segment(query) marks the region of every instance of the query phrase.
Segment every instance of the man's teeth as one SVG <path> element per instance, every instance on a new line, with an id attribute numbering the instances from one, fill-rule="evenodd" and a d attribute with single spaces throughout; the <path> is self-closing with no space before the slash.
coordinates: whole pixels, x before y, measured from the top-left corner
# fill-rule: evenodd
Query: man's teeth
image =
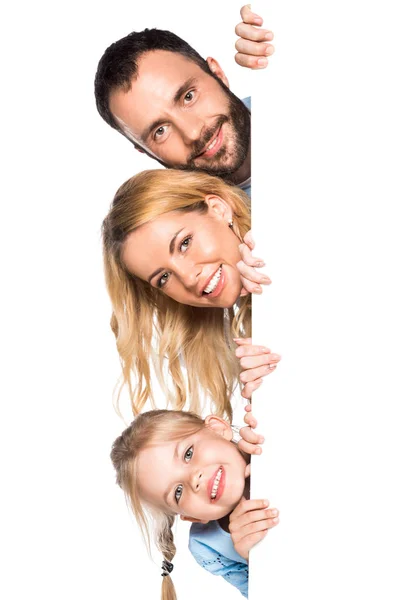
<path id="1" fill-rule="evenodd" d="M 212 150 L 213 147 L 215 146 L 218 136 L 216 136 L 212 143 L 206 148 L 206 152 Z"/>
<path id="2" fill-rule="evenodd" d="M 222 467 L 219 468 L 221 469 L 219 469 L 216 477 L 215 478 L 211 493 L 211 499 L 215 499 L 216 497 L 220 481 L 222 474 Z"/>
<path id="3" fill-rule="evenodd" d="M 222 264 L 220 267 L 204 290 L 205 291 L 203 292 L 208 294 L 213 292 L 216 288 L 219 282 L 221 276 L 222 268 Z"/>

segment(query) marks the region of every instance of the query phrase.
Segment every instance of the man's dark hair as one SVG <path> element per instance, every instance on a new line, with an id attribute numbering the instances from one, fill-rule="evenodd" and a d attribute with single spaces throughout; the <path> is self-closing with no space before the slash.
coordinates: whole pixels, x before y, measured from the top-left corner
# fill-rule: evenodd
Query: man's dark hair
<path id="1" fill-rule="evenodd" d="M 189 44 L 171 32 L 154 28 L 132 33 L 114 43 L 107 48 L 99 62 L 95 79 L 95 94 L 97 109 L 103 119 L 111 126 L 125 135 L 111 113 L 109 106 L 110 95 L 115 90 L 122 89 L 127 92 L 130 88 L 132 80 L 137 77 L 138 69 L 138 60 L 143 53 L 154 50 L 164 50 L 178 53 L 193 61 L 204 71 L 219 81 L 209 68 L 207 61 L 200 56 Z"/>

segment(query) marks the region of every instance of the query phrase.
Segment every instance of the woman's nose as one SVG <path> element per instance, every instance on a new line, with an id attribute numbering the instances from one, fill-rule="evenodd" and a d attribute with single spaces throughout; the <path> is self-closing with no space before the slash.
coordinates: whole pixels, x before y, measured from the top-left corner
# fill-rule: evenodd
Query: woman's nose
<path id="1" fill-rule="evenodd" d="M 199 277 L 202 271 L 200 266 L 192 263 L 190 264 L 186 262 L 182 261 L 182 263 L 177 266 L 175 270 L 184 286 L 188 289 L 192 290 L 198 285 Z"/>

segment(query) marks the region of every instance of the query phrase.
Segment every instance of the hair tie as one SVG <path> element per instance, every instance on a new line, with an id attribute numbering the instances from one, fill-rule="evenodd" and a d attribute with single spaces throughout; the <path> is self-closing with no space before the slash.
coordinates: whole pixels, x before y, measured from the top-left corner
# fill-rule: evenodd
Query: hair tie
<path id="1" fill-rule="evenodd" d="M 162 563 L 162 571 L 161 576 L 164 577 L 170 575 L 171 571 L 172 572 L 174 565 L 170 562 L 168 560 L 164 559 Z"/>

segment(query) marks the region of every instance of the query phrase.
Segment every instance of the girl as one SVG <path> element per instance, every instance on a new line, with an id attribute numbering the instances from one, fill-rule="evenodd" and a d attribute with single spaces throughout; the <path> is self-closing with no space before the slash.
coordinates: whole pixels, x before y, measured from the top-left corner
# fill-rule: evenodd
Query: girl
<path id="1" fill-rule="evenodd" d="M 127 384 L 134 414 L 138 414 L 152 395 L 149 357 L 153 356 L 156 371 L 173 409 L 183 409 L 189 396 L 191 411 L 201 414 L 201 397 L 207 395 L 213 399 L 215 414 L 232 416 L 231 397 L 238 380 L 238 369 L 233 350 L 235 338 L 248 336 L 251 332 L 251 297 L 242 287 L 242 280 L 237 265 L 245 255 L 249 266 L 245 268 L 246 279 L 254 277 L 252 266 L 258 264 L 258 259 L 248 260 L 248 254 L 240 249 L 244 237 L 250 228 L 250 211 L 246 194 L 240 190 L 204 173 L 163 169 L 143 172 L 130 179 L 118 190 L 110 211 L 103 224 L 103 246 L 106 282 L 113 309 L 111 322 L 123 368 L 123 385 Z M 171 394 L 166 387 L 167 371 L 174 386 Z M 256 280 L 267 284 L 269 279 L 257 273 Z M 132 371 L 136 379 L 134 387 L 131 380 Z M 186 370 L 186 379 L 182 368 L 183 364 Z"/>
<path id="2" fill-rule="evenodd" d="M 155 522 L 156 544 L 164 558 L 162 565 L 162 600 L 175 600 L 176 596 L 171 578 L 172 562 L 175 552 L 172 529 L 176 516 L 193 523 L 190 532 L 189 548 L 199 564 L 215 574 L 221 575 L 247 597 L 249 551 L 279 521 L 277 509 L 268 509 L 268 501 L 248 500 L 250 467 L 248 453 L 261 453 L 259 445 L 263 440 L 248 427 L 239 430 L 243 440 L 237 445 L 232 442 L 232 428 L 226 421 L 212 414 L 204 420 L 193 413 L 181 411 L 155 410 L 139 415 L 114 443 L 111 458 L 117 474 L 117 482 L 125 493 L 148 544 L 149 540 L 148 516 Z M 248 407 L 245 422 L 255 428 L 256 423 Z"/>

